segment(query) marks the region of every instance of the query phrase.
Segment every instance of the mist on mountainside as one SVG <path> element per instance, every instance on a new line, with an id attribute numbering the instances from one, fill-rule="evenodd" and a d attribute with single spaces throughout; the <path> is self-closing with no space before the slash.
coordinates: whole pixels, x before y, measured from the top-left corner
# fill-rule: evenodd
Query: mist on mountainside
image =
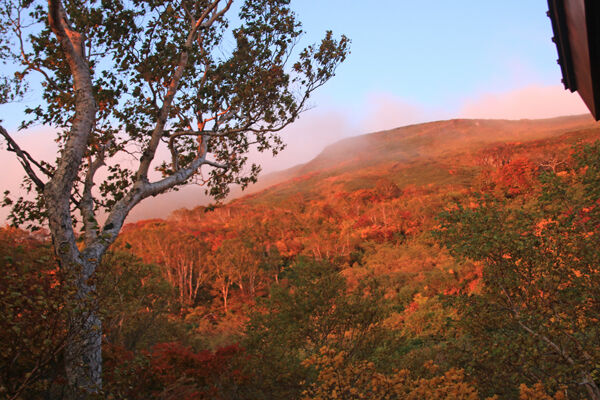
<path id="1" fill-rule="evenodd" d="M 524 141 L 557 135 L 568 129 L 576 129 L 593 124 L 593 119 L 588 115 L 580 115 L 537 120 L 497 120 L 481 119 L 477 120 L 457 119 L 418 124 L 344 138 L 342 133 L 343 123 L 335 119 L 328 124 L 326 119 L 318 119 L 324 124 L 317 127 L 311 123 L 306 126 L 299 123 L 297 130 L 285 138 L 290 141 L 285 151 L 273 158 L 270 154 L 253 153 L 250 157 L 265 165 L 257 183 L 250 186 L 243 191 L 238 187 L 234 186 L 227 201 L 258 192 L 289 179 L 312 172 L 334 168 L 359 170 L 373 164 L 388 161 L 405 161 L 409 159 L 434 157 L 448 152 L 471 148 L 498 141 Z M 181 189 L 177 192 L 170 192 L 155 198 L 145 200 L 131 212 L 128 221 L 160 217 L 167 217 L 168 213 L 179 208 L 191 208 L 212 203 L 212 199 L 205 195 L 203 186 L 191 185 Z M 289 165 L 295 163 L 291 168 L 277 170 L 277 165 Z"/>

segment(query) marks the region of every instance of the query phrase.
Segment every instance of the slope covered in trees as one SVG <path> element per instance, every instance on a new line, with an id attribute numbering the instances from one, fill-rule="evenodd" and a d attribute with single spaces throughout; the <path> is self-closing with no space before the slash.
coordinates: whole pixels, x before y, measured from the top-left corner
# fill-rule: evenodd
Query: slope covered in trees
<path id="1" fill-rule="evenodd" d="M 600 127 L 585 116 L 539 121 L 452 120 L 423 124 L 352 138 L 329 147 L 313 161 L 283 173 L 289 179 L 263 191 L 223 205 L 176 211 L 169 219 L 141 221 L 126 227 L 103 266 L 99 284 L 106 300 L 101 306 L 106 345 L 105 392 L 115 398 L 326 399 L 488 399 L 599 399 L 598 334 L 600 263 L 597 247 L 600 224 Z M 0 320 L 16 336 L 6 343 L 7 359 L 17 359 L 19 368 L 1 374 L 0 386 L 5 393 L 35 393 L 60 387 L 60 373 L 50 374 L 48 365 L 60 358 L 60 340 L 67 328 L 59 309 L 27 303 L 15 305 L 28 312 L 15 319 Z M 39 250 L 21 252 L 22 256 L 4 258 L 5 268 L 16 269 L 0 283 L 0 289 L 28 284 L 52 305 L 57 292 L 47 289 L 60 283 L 48 262 L 35 263 L 50 251 L 24 234 L 4 230 L 0 243 L 6 249 L 32 247 Z M 34 345 L 45 350 L 30 355 L 19 331 L 39 335 L 31 318 L 44 312 L 44 320 L 57 321 L 53 336 Z M 14 300 L 3 296 L 3 306 Z"/>

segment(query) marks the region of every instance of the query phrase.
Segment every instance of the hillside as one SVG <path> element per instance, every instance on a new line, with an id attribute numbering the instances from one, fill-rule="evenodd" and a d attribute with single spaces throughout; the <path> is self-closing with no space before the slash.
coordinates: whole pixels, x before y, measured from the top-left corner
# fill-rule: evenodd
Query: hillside
<path id="1" fill-rule="evenodd" d="M 578 132 L 598 129 L 599 125 L 588 115 L 582 115 L 539 120 L 474 120 L 458 119 L 413 125 L 349 138 L 330 145 L 311 161 L 261 178 L 260 188 L 271 182 L 271 186 L 236 200 L 232 203 L 267 203 L 294 195 L 301 195 L 313 198 L 323 196 L 322 190 L 348 190 L 372 187 L 378 178 L 397 180 L 402 184 L 418 184 L 435 183 L 439 181 L 458 182 L 472 175 L 465 171 L 466 177 L 460 175 L 452 177 L 448 171 L 464 165 L 460 159 L 467 159 L 483 147 L 498 143 L 515 142 L 524 143 L 538 140 L 555 138 L 570 132 L 576 139 Z"/>

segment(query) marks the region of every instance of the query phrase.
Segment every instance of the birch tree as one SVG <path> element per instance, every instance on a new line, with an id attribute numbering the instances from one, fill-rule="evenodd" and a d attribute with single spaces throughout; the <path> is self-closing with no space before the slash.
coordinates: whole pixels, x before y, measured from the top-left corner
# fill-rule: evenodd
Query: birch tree
<path id="1" fill-rule="evenodd" d="M 26 173 L 25 184 L 34 196 L 16 199 L 6 196 L 4 202 L 12 207 L 11 220 L 13 224 L 42 223 L 49 227 L 60 267 L 69 273 L 77 305 L 70 318 L 81 328 L 69 337 L 65 355 L 66 372 L 73 397 L 84 398 L 101 390 L 101 322 L 96 312 L 94 273 L 106 249 L 114 242 L 129 212 L 142 200 L 193 182 L 204 184 L 209 194 L 219 199 L 227 195 L 229 184 L 247 185 L 255 181 L 261 167 L 248 164 L 247 152 L 254 146 L 260 151 L 278 152 L 284 147 L 279 132 L 305 110 L 310 94 L 329 80 L 347 53 L 349 42 L 344 36 L 337 39 L 329 31 L 321 42 L 303 49 L 295 48 L 303 31 L 287 0 L 232 0 L 188 0 L 166 1 L 144 0 L 2 0 L 1 7 L 2 26 L 10 41 L 3 41 L 1 56 L 18 71 L 10 81 L 40 83 L 40 103 L 25 110 L 28 116 L 21 126 L 22 130 L 39 123 L 55 129 L 60 150 L 55 161 L 35 159 L 14 140 L 15 133 L 0 128 L 7 150 L 15 154 Z M 158 159 L 162 147 L 169 158 Z M 157 178 L 152 170 L 162 173 Z"/>

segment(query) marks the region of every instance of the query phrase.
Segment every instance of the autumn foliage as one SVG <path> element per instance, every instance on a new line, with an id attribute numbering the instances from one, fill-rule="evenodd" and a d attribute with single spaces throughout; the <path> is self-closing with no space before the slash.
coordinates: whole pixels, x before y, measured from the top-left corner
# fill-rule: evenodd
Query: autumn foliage
<path id="1" fill-rule="evenodd" d="M 67 326 L 62 299 L 65 295 L 64 287 L 61 283 L 61 277 L 49 247 L 25 232 L 12 228 L 0 229 L 0 263 L 1 267 L 0 282 L 0 396 L 18 398 L 26 393 L 30 396 L 46 392 L 61 382 L 60 363 L 65 341 Z"/>
<path id="2" fill-rule="evenodd" d="M 409 400 L 430 399 L 435 400 L 440 399 L 475 400 L 479 399 L 476 389 L 465 381 L 463 371 L 451 369 L 443 374 L 435 375 L 436 366 L 432 364 L 427 365 L 432 377 L 412 378 L 409 370 L 394 371 L 386 375 L 377 371 L 372 362 L 363 361 L 356 363 L 352 363 L 348 360 L 347 353 L 343 352 L 337 353 L 330 349 L 323 347 L 319 354 L 305 360 L 305 365 L 314 367 L 318 373 L 317 380 L 303 393 L 302 400 L 349 399 L 372 399 L 376 400 L 391 399 L 404 399 Z"/>
<path id="3" fill-rule="evenodd" d="M 107 349 L 106 359 L 108 371 L 109 392 L 117 398 L 128 399 L 138 399 L 159 398 L 167 400 L 220 399 L 228 399 L 235 398 L 237 387 L 249 379 L 240 371 L 239 360 L 244 351 L 237 346 L 232 345 L 212 351 L 206 350 L 197 352 L 181 343 L 158 343 L 149 350 L 137 355 L 120 347 L 112 346 Z"/>

